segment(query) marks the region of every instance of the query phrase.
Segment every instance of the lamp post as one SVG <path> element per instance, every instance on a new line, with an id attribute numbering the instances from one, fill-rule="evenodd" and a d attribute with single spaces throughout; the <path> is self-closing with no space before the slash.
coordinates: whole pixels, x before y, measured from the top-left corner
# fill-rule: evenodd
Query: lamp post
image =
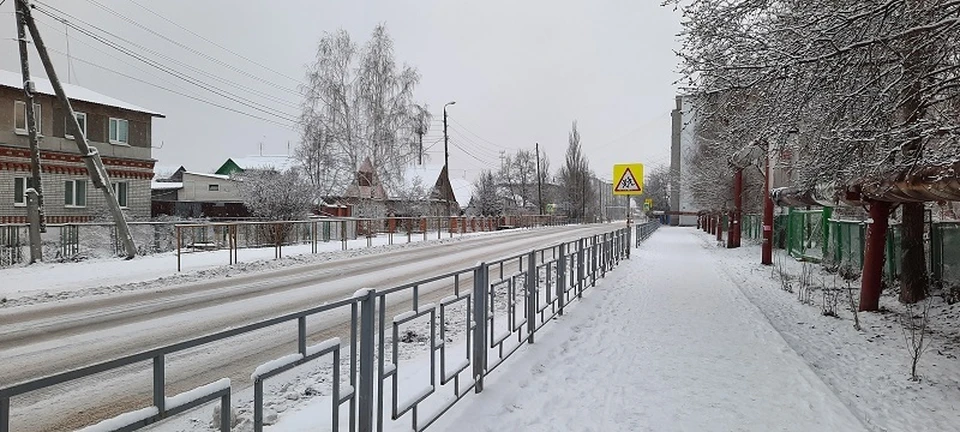
<path id="1" fill-rule="evenodd" d="M 444 141 L 444 171 L 447 177 L 447 182 L 449 185 L 449 156 L 448 137 L 447 106 L 456 104 L 456 101 L 450 101 L 443 106 Z M 449 218 L 450 215 L 450 199 L 448 195 L 446 198 L 446 213 Z"/>

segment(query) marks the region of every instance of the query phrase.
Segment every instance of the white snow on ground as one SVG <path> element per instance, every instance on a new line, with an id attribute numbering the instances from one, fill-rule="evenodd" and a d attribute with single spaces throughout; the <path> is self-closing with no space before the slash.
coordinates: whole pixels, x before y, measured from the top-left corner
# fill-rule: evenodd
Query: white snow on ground
<path id="1" fill-rule="evenodd" d="M 747 298 L 757 306 L 788 343 L 834 391 L 843 402 L 873 431 L 960 431 L 960 364 L 957 360 L 957 349 L 960 303 L 947 304 L 935 290 L 930 311 L 930 348 L 921 358 L 918 370 L 921 382 L 910 381 L 910 358 L 898 318 L 904 307 L 897 300 L 895 290 L 886 290 L 881 300 L 882 313 L 859 313 L 862 331 L 856 331 L 846 291 L 847 285 L 842 279 L 826 272 L 817 264 L 808 264 L 812 270 L 811 283 L 815 285 L 808 296 L 809 304 L 798 302 L 798 279 L 804 265 L 785 256 L 778 249 L 774 268 L 759 265 L 760 247 L 755 245 L 734 250 L 718 249 L 706 234 L 698 233 L 706 249 L 712 249 L 725 278 L 733 281 Z M 824 316 L 822 286 L 833 288 L 835 283 L 843 292 L 838 309 L 839 317 Z M 784 273 L 791 276 L 796 293 L 782 291 L 778 275 L 781 265 Z M 855 304 L 859 302 L 859 281 L 850 282 Z"/>
<path id="2" fill-rule="evenodd" d="M 341 251 L 342 243 L 338 241 L 318 242 L 318 254 L 312 254 L 310 244 L 283 247 L 283 259 L 274 260 L 275 248 L 241 249 L 238 253 L 239 263 L 230 267 L 228 251 L 182 253 L 182 272 L 177 272 L 176 252 L 136 257 L 128 262 L 121 259 L 96 259 L 75 263 L 40 263 L 34 265 L 0 269 L 0 306 L 16 306 L 141 289 L 152 289 L 237 274 L 275 269 L 288 266 L 334 259 L 360 256 L 392 250 L 449 242 L 480 235 L 501 235 L 510 231 L 455 234 L 451 239 L 447 233 L 438 241 L 436 232 L 431 233 L 425 241 L 422 236 L 413 235 L 408 244 L 406 235 L 395 235 L 391 246 L 387 235 L 370 239 L 370 248 L 366 237 L 348 241 L 348 251 Z"/>
<path id="3" fill-rule="evenodd" d="M 865 430 L 863 425 L 745 297 L 720 270 L 715 255 L 705 250 L 695 233 L 679 229 L 664 229 L 653 236 L 633 258 L 589 293 L 583 303 L 553 326 L 547 326 L 535 345 L 527 347 L 490 376 L 483 393 L 462 402 L 438 422 L 435 430 L 478 431 L 570 431 L 762 431 Z"/>

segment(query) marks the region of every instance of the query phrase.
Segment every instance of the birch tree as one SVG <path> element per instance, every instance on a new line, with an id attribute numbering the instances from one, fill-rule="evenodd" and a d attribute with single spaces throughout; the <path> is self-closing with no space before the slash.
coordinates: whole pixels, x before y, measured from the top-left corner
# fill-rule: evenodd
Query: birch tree
<path id="1" fill-rule="evenodd" d="M 340 194 L 354 178 L 356 170 L 365 158 L 370 158 L 380 180 L 389 188 L 399 184 L 403 167 L 414 160 L 418 153 L 417 122 L 430 120 L 413 101 L 413 93 L 420 80 L 418 72 L 410 66 L 397 64 L 394 55 L 394 45 L 383 24 L 376 26 L 369 41 L 359 47 L 344 30 L 324 35 L 318 44 L 315 61 L 308 67 L 306 83 L 301 90 L 304 96 L 300 118 L 301 144 L 297 154 L 310 180 L 320 195 Z"/>

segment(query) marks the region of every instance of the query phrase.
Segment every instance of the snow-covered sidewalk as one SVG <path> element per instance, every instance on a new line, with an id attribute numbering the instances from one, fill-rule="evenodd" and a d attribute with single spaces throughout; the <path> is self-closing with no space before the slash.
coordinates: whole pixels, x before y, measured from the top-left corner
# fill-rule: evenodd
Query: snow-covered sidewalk
<path id="1" fill-rule="evenodd" d="M 524 348 L 488 378 L 483 394 L 470 396 L 441 418 L 430 430 L 483 431 L 854 431 L 866 429 L 729 278 L 713 252 L 704 247 L 700 234 L 690 229 L 661 229 L 626 263 L 602 281 L 554 325 L 544 327 L 535 344 Z"/>

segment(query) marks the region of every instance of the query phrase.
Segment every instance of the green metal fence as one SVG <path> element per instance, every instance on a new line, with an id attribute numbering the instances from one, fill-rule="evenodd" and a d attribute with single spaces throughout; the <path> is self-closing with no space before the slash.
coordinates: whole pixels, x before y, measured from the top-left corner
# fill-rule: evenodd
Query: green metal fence
<path id="1" fill-rule="evenodd" d="M 820 262 L 850 271 L 859 272 L 863 265 L 866 231 L 865 221 L 831 219 L 832 208 L 810 210 L 791 209 L 786 217 L 786 248 L 790 255 L 798 259 Z M 933 222 L 928 217 L 925 244 L 927 269 L 934 281 L 942 283 L 946 286 L 960 286 L 960 222 Z M 891 279 L 897 279 L 901 272 L 900 256 L 901 252 L 901 227 L 897 224 L 892 224 L 888 229 L 885 248 L 885 261 L 884 270 L 885 276 Z"/>
<path id="2" fill-rule="evenodd" d="M 786 247 L 791 256 L 800 259 L 819 262 L 823 260 L 827 254 L 829 239 L 829 220 L 831 213 L 830 209 L 802 210 L 790 209 L 787 218 L 787 243 Z"/>

